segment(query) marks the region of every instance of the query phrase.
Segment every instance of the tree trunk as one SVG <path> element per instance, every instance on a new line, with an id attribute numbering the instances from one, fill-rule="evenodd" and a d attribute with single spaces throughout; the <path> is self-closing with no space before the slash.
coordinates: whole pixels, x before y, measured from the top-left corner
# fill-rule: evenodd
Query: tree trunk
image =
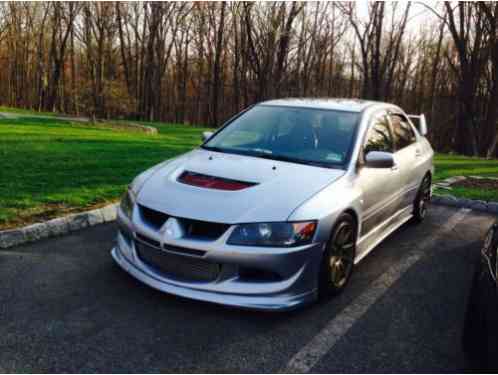
<path id="1" fill-rule="evenodd" d="M 213 78 L 213 84 L 212 107 L 212 115 L 210 123 L 211 127 L 216 127 L 219 125 L 218 120 L 218 103 L 220 87 L 220 75 L 221 65 L 220 65 L 223 46 L 223 41 L 225 21 L 225 13 L 226 3 L 224 0 L 221 4 L 220 17 L 217 35 L 214 67 Z"/>

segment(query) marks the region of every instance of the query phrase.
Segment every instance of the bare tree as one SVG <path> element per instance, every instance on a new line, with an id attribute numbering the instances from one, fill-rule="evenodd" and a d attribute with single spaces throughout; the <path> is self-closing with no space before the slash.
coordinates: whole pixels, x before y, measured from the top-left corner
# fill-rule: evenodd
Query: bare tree
<path id="1" fill-rule="evenodd" d="M 485 154 L 489 159 L 495 155 L 498 143 L 498 3 L 494 2 L 480 2 L 479 6 L 481 10 L 485 15 L 486 19 L 486 25 L 488 36 L 488 45 L 490 60 L 488 65 L 489 73 L 487 96 L 488 100 L 487 107 L 487 114 L 485 120 L 484 138 L 490 142 L 484 142 Z"/>
<path id="2" fill-rule="evenodd" d="M 440 19 L 447 24 L 455 46 L 456 58 L 451 55 L 447 57 L 448 62 L 458 79 L 458 113 L 453 142 L 456 150 L 463 153 L 475 155 L 479 155 L 477 128 L 477 119 L 474 114 L 479 81 L 487 58 L 485 47 L 485 33 L 486 27 L 484 14 L 476 4 L 461 2 L 455 5 L 449 2 L 444 2 L 446 16 L 439 15 Z"/>
<path id="3" fill-rule="evenodd" d="M 279 91 L 280 82 L 282 75 L 282 69 L 289 50 L 289 46 L 290 30 L 294 21 L 304 7 L 294 1 L 288 11 L 286 3 L 273 3 L 259 7 L 255 7 L 253 3 L 244 3 L 244 9 L 245 31 L 247 35 L 248 59 L 252 70 L 256 77 L 258 83 L 257 87 L 256 100 L 260 100 L 271 96 L 269 89 L 269 81 L 271 76 L 275 79 L 274 86 Z"/>
<path id="4" fill-rule="evenodd" d="M 401 12 L 401 19 L 397 19 L 398 8 L 400 3 L 389 5 L 383 2 L 371 2 L 369 6 L 369 14 L 366 20 L 361 19 L 357 14 L 354 3 L 341 4 L 341 9 L 349 20 L 359 43 L 361 55 L 361 68 L 363 77 L 362 92 L 363 97 L 377 100 L 390 99 L 393 79 L 408 18 L 411 3 L 409 2 Z M 391 22 L 389 29 L 385 25 L 387 19 L 386 12 L 390 6 L 391 14 L 389 18 Z"/>
<path id="5" fill-rule="evenodd" d="M 59 84 L 62 74 L 68 38 L 74 25 L 75 19 L 81 9 L 81 5 L 77 3 L 51 3 L 52 11 L 51 17 L 52 29 L 52 36 L 50 48 L 49 59 L 51 68 L 49 76 L 48 93 L 45 109 L 53 111 L 58 97 L 57 92 L 59 88 Z"/>
<path id="6" fill-rule="evenodd" d="M 220 89 L 221 64 L 221 60 L 223 51 L 224 33 L 225 27 L 225 18 L 226 2 L 222 1 L 220 7 L 221 9 L 219 10 L 220 16 L 216 37 L 215 46 L 216 44 L 215 52 L 213 72 L 213 82 L 212 109 L 211 111 L 212 115 L 212 119 L 210 123 L 213 127 L 218 125 L 218 109 Z"/>
<path id="7" fill-rule="evenodd" d="M 10 2 L 0 4 L 0 104 L 84 114 L 97 117 L 125 117 L 137 119 L 196 123 L 217 126 L 234 113 L 258 101 L 285 96 L 344 96 L 391 101 L 410 111 L 424 111 L 430 115 L 432 140 L 437 149 L 491 157 L 497 155 L 498 86 L 497 5 L 492 2 L 469 3 L 443 2 L 432 8 L 418 4 L 369 2 L 367 15 L 361 17 L 353 3 L 306 2 L 226 3 L 163 3 L 147 2 L 75 3 Z M 428 24 L 414 31 L 408 27 L 417 8 L 432 12 Z"/>

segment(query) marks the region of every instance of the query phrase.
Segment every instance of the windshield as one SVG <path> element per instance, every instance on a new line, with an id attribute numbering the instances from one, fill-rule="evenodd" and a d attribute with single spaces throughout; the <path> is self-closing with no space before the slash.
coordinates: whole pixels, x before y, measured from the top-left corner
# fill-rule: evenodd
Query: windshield
<path id="1" fill-rule="evenodd" d="M 220 152 L 235 153 L 272 159 L 328 167 L 346 166 L 348 159 L 360 113 L 303 108 L 283 107 L 259 105 L 252 108 L 233 121 L 202 146 L 206 149 Z"/>

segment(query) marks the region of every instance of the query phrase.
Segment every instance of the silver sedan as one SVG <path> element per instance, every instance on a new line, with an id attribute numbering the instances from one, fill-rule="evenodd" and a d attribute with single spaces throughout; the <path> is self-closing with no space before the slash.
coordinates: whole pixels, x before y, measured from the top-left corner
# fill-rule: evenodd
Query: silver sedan
<path id="1" fill-rule="evenodd" d="M 248 109 L 231 119 L 215 133 L 204 133 L 204 142 L 198 149 L 155 166 L 136 177 L 123 197 L 118 213 L 119 228 L 116 247 L 111 252 L 115 260 L 125 271 L 146 284 L 161 291 L 194 299 L 253 309 L 286 310 L 314 301 L 321 296 L 337 294 L 346 287 L 355 265 L 392 232 L 409 220 L 419 222 L 424 219 L 431 194 L 431 180 L 433 173 L 433 151 L 425 136 L 427 129 L 423 115 L 417 117 L 417 127 L 403 110 L 392 104 L 354 100 L 285 99 L 263 102 Z"/>

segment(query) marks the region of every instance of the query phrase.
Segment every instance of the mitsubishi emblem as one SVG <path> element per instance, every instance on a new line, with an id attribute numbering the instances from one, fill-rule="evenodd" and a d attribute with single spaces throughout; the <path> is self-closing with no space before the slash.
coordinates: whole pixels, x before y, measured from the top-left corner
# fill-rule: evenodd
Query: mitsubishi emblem
<path id="1" fill-rule="evenodd" d="M 164 225 L 162 230 L 167 238 L 174 239 L 178 239 L 184 236 L 184 231 L 182 227 L 176 218 L 169 217 Z"/>

